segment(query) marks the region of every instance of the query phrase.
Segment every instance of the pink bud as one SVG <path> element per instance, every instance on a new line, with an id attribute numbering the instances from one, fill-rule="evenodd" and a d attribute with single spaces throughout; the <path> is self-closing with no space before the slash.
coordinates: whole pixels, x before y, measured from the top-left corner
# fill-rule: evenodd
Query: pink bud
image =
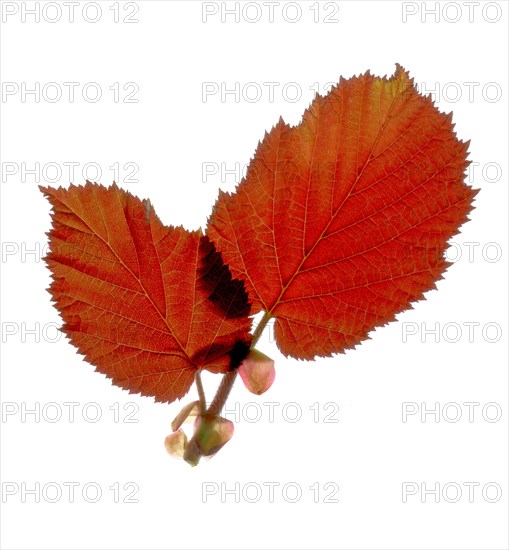
<path id="1" fill-rule="evenodd" d="M 211 456 L 218 452 L 233 436 L 234 428 L 233 422 L 224 418 L 214 415 L 201 415 L 196 418 L 194 437 L 202 456 Z"/>
<path id="2" fill-rule="evenodd" d="M 239 367 L 238 371 L 241 378 L 247 389 L 251 392 L 258 395 L 262 394 L 270 388 L 275 378 L 275 374 L 274 361 L 263 353 L 256 349 L 251 349 L 248 354 Z"/>
<path id="3" fill-rule="evenodd" d="M 188 440 L 186 435 L 183 430 L 180 429 L 167 436 L 165 440 L 165 446 L 167 451 L 171 456 L 175 458 L 182 459 L 184 455 L 185 450 L 188 444 Z"/>

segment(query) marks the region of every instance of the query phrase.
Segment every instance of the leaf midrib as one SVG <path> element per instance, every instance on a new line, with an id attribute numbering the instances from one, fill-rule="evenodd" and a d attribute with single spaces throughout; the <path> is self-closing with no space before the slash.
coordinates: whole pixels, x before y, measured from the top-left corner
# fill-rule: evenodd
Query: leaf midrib
<path id="1" fill-rule="evenodd" d="M 365 163 L 361 170 L 357 175 L 348 192 L 341 203 L 333 214 L 330 219 L 313 245 L 303 258 L 293 274 L 285 285 L 283 286 L 279 295 L 271 306 L 265 308 L 268 318 L 272 317 L 274 311 L 280 303 L 284 294 L 300 272 L 302 267 L 318 245 L 323 239 L 328 229 L 352 194 L 352 192 L 366 168 L 371 161 L 373 151 L 380 139 L 390 119 L 396 98 L 402 94 L 398 94 L 393 97 L 388 114 L 374 141 L 369 154 Z M 357 140 L 357 156 L 359 147 Z M 383 90 L 380 87 L 380 93 Z"/>

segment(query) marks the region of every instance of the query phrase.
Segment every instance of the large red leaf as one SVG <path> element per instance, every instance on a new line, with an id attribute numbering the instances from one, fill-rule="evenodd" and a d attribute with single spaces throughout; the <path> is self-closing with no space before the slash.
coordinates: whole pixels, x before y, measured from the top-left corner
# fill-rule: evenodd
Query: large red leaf
<path id="1" fill-rule="evenodd" d="M 448 265 L 443 256 L 449 239 L 467 219 L 476 192 L 463 183 L 468 144 L 457 140 L 450 115 L 440 114 L 430 98 L 419 95 L 407 73 L 399 66 L 391 78 L 377 78 L 368 73 L 339 83 L 326 97 L 317 96 L 297 127 L 290 127 L 281 120 L 259 145 L 245 178 L 238 186 L 234 195 L 221 192 L 210 219 L 207 231 L 235 276 L 244 280 L 253 305 L 252 312 L 264 311 L 275 318 L 275 338 L 283 354 L 305 359 L 341 352 L 365 339 L 369 331 L 392 320 L 434 286 Z"/>
<path id="2" fill-rule="evenodd" d="M 46 259 L 54 279 L 49 289 L 65 323 L 62 329 L 86 359 L 123 388 L 169 402 L 181 397 L 190 389 L 197 369 L 205 368 L 214 372 L 227 372 L 250 345 L 249 305 L 243 283 L 232 279 L 230 273 L 211 243 L 199 231 L 189 232 L 180 227 L 167 227 L 161 224 L 149 202 L 144 202 L 114 185 L 108 188 L 88 182 L 85 186 L 55 189 L 41 188 L 53 206 L 53 227 L 50 233 L 50 251 Z"/>

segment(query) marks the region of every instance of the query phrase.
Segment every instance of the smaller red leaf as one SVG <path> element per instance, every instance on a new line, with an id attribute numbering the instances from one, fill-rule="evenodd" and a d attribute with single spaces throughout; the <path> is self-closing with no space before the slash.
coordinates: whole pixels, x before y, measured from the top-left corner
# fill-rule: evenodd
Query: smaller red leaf
<path id="1" fill-rule="evenodd" d="M 167 227 L 162 224 L 148 201 L 143 201 L 114 185 L 108 188 L 88 182 L 84 187 L 71 185 L 69 189 L 41 188 L 53 207 L 53 226 L 49 236 L 50 251 L 46 260 L 53 277 L 50 292 L 64 321 L 63 331 L 88 361 L 117 385 L 132 392 L 155 397 L 156 401 L 171 402 L 187 393 L 199 368 L 215 372 L 225 372 L 236 367 L 246 354 L 251 341 L 248 297 L 242 282 L 234 279 L 209 240 L 198 231 L 190 232 L 180 227 Z"/>

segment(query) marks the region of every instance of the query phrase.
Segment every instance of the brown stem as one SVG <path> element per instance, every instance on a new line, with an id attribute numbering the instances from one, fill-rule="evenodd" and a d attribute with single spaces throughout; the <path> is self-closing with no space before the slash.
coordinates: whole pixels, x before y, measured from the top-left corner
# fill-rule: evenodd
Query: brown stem
<path id="1" fill-rule="evenodd" d="M 205 414 L 209 415 L 218 415 L 224 406 L 236 379 L 238 369 L 237 368 L 226 373 L 223 377 L 212 402 Z M 201 453 L 199 448 L 193 435 L 184 454 L 184 460 L 193 466 L 197 465 L 201 457 Z M 265 312 L 260 322 L 253 333 L 251 348 L 254 348 L 260 337 L 264 329 L 271 317 L 270 312 Z M 203 388 L 198 370 L 196 377 L 198 392 L 200 396 L 200 406 L 202 399 L 202 394 L 204 397 Z M 200 411 L 204 411 L 205 407 L 200 407 Z"/>
<path id="2" fill-rule="evenodd" d="M 254 348 L 258 341 L 261 336 L 262 333 L 271 317 L 271 313 L 269 312 L 265 312 L 264 315 L 260 321 L 260 322 L 253 333 L 251 348 Z"/>
<path id="3" fill-rule="evenodd" d="M 220 413 L 229 395 L 236 378 L 238 369 L 235 369 L 225 374 L 222 379 L 217 391 L 211 404 L 207 410 L 207 414 L 216 415 Z"/>
<path id="4" fill-rule="evenodd" d="M 206 409 L 206 400 L 202 382 L 201 377 L 201 371 L 199 368 L 196 372 L 195 379 L 196 384 L 198 393 L 199 395 L 199 410 L 200 414 L 204 414 L 204 413 Z"/>

